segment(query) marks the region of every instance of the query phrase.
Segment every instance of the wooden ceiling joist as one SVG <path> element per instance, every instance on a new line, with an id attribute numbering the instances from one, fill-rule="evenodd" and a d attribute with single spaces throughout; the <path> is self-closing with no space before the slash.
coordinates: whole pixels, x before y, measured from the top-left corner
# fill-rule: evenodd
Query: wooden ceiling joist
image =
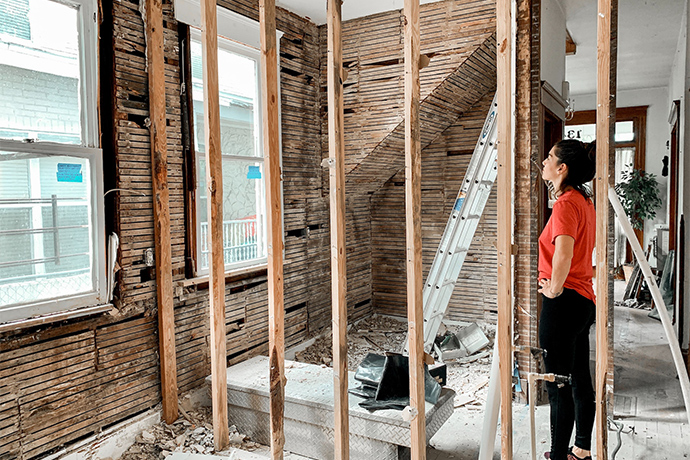
<path id="1" fill-rule="evenodd" d="M 573 40 L 568 30 L 566 28 L 566 41 L 565 45 L 566 55 L 575 55 L 577 50 L 577 46 L 575 42 Z"/>

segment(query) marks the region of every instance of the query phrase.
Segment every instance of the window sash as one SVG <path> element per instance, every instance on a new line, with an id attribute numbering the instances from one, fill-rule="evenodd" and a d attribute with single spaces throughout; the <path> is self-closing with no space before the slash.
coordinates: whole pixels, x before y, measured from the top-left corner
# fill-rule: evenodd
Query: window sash
<path id="1" fill-rule="evenodd" d="M 41 315 L 87 306 L 107 303 L 106 290 L 106 263 L 104 238 L 105 232 L 105 226 L 103 209 L 104 203 L 102 150 L 93 148 L 45 142 L 33 143 L 25 143 L 16 141 L 0 140 L 0 150 L 25 154 L 29 157 L 40 157 L 67 156 L 89 160 L 90 168 L 91 200 L 89 204 L 93 213 L 89 217 L 91 221 L 91 233 L 90 237 L 93 245 L 90 249 L 91 253 L 91 275 L 93 290 L 81 294 L 56 297 L 51 299 L 43 299 L 32 302 L 22 303 L 0 307 L 0 323 L 19 320 L 34 316 Z"/>
<path id="2" fill-rule="evenodd" d="M 256 89 L 254 101 L 256 105 L 253 109 L 254 148 L 255 156 L 222 154 L 223 161 L 237 162 L 241 164 L 248 162 L 263 163 L 264 159 L 263 142 L 261 78 L 262 74 L 260 52 L 252 47 L 231 41 L 223 37 L 219 37 L 218 48 L 253 60 L 256 65 L 255 80 L 254 84 Z M 244 261 L 225 263 L 225 270 L 228 271 L 267 263 L 265 252 L 267 241 L 265 221 L 266 217 L 265 204 L 265 174 L 262 174 L 261 183 L 255 195 L 257 213 L 255 230 L 257 234 L 257 253 L 264 254 Z M 196 259 L 197 275 L 208 274 L 208 266 L 204 268 L 202 263 L 208 256 L 208 249 L 204 252 L 204 240 L 208 245 L 208 222 L 204 225 L 199 217 L 199 211 L 202 206 L 202 193 L 195 193 L 197 214 L 195 216 L 196 236 Z M 201 33 L 198 29 L 191 27 L 190 32 L 191 39 L 197 42 L 201 42 Z M 229 229 L 233 229 L 233 221 L 224 218 L 224 229 L 227 223 Z M 192 110 L 193 114 L 192 118 L 193 122 L 197 122 L 196 115 L 197 111 L 193 105 Z M 199 155 L 204 155 L 195 148 L 196 158 L 196 164 L 200 160 Z M 193 103 L 203 103 L 203 101 L 193 101 Z M 192 133 L 197 133 L 195 125 Z"/>
<path id="3" fill-rule="evenodd" d="M 258 89 L 259 95 L 257 111 L 259 116 L 257 125 L 261 155 L 251 157 L 234 155 L 223 155 L 224 160 L 229 159 L 260 162 L 264 159 L 263 144 L 263 118 L 259 112 L 263 108 L 261 86 L 261 76 L 263 71 L 261 60 L 260 23 L 220 6 L 217 6 L 219 49 L 227 49 L 232 46 L 240 46 L 240 54 L 246 55 L 248 50 L 254 52 L 258 63 L 257 71 Z M 190 38 L 201 42 L 201 28 L 200 5 L 199 0 L 174 0 L 174 8 L 176 20 L 189 26 Z M 187 192 L 192 193 L 195 211 L 191 213 L 188 224 L 196 229 L 195 238 L 190 238 L 187 244 L 196 247 L 191 252 L 194 256 L 194 276 L 201 276 L 208 273 L 208 269 L 201 269 L 201 240 L 199 214 L 200 199 L 196 182 L 193 189 Z M 191 161 L 196 169 L 199 153 L 194 146 L 194 105 L 188 107 L 190 124 L 190 143 L 193 156 Z M 267 256 L 243 262 L 225 265 L 226 272 L 242 268 L 261 265 L 267 263 Z M 277 49 L 276 58 L 280 66 L 280 40 L 283 35 L 282 31 L 276 29 L 276 43 Z M 266 186 L 264 173 L 262 180 L 261 195 L 262 209 L 265 215 L 265 192 Z M 192 88 L 192 75 L 188 74 L 185 78 L 187 88 Z M 280 136 L 279 154 L 282 168 L 282 136 Z M 185 59 L 191 59 L 191 46 L 187 46 Z M 268 229 L 264 228 L 265 238 L 264 244 L 268 245 Z M 279 112 L 279 129 L 282 130 L 281 113 Z M 282 190 L 283 185 L 281 180 L 281 210 L 283 209 Z M 283 215 L 281 211 L 281 229 L 283 225 Z M 278 89 L 280 99 L 280 81 Z M 237 53 L 236 49 L 228 50 Z M 284 243 L 284 234 L 281 230 L 282 236 Z M 286 247 L 283 243 L 283 253 Z"/>

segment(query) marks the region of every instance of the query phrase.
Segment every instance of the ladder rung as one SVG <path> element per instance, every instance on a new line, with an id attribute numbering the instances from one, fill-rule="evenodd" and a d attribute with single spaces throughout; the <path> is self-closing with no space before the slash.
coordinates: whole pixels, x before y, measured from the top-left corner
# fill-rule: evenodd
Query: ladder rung
<path id="1" fill-rule="evenodd" d="M 452 284 L 453 286 L 456 284 L 456 280 L 448 279 L 447 279 L 442 282 L 440 287 L 442 288 Z"/>
<path id="2" fill-rule="evenodd" d="M 449 301 L 455 286 L 477 227 L 495 180 L 497 171 L 496 132 L 496 97 L 484 123 L 481 135 L 476 145 L 460 189 L 431 267 L 424 288 L 424 350 L 429 351 L 438 328 L 448 308 Z"/>

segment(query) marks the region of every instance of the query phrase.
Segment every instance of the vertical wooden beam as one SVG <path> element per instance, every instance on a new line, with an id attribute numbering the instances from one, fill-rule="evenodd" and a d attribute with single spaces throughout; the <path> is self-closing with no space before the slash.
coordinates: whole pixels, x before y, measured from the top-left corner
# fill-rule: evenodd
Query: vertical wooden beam
<path id="1" fill-rule="evenodd" d="M 611 83 L 612 33 L 614 0 L 598 0 L 597 28 L 598 32 L 597 57 L 597 100 L 596 123 L 596 195 L 595 200 L 597 216 L 596 222 L 596 337 L 596 445 L 598 458 L 608 458 L 607 441 L 607 404 L 608 400 L 607 377 L 610 362 L 609 319 L 609 239 L 611 220 L 611 209 L 609 205 L 607 192 L 612 182 L 612 175 L 610 171 L 612 148 L 612 141 L 615 119 L 615 83 Z"/>
<path id="2" fill-rule="evenodd" d="M 145 8 L 146 14 L 146 51 L 149 81 L 149 109 L 151 144 L 151 163 L 153 191 L 154 229 L 156 264 L 156 282 L 158 313 L 160 368 L 163 418 L 169 424 L 175 421 L 178 415 L 174 309 L 173 301 L 169 196 L 167 164 L 166 109 L 164 51 L 164 36 L 161 0 L 146 0 Z"/>
<path id="3" fill-rule="evenodd" d="M 408 334 L 409 338 L 410 406 L 413 411 L 413 417 L 410 423 L 411 435 L 411 460 L 422 460 L 426 459 L 426 448 L 424 384 L 424 359 L 423 338 L 424 330 L 422 284 L 421 198 L 421 152 L 419 114 L 420 96 L 419 64 L 420 54 L 419 0 L 404 0 L 404 79 L 405 145 L 405 170 L 406 174 L 405 191 L 406 225 L 407 283 Z"/>
<path id="4" fill-rule="evenodd" d="M 217 22 L 215 0 L 201 0 L 202 52 L 204 88 L 205 142 L 206 169 L 207 173 L 209 230 L 208 229 L 209 247 L 210 335 L 212 386 L 212 399 L 214 438 L 215 450 L 222 450 L 229 445 L 229 433 L 227 409 L 227 362 L 225 316 L 225 291 L 223 235 L 223 202 L 222 157 L 220 139 L 220 123 Z"/>
<path id="5" fill-rule="evenodd" d="M 283 458 L 284 440 L 284 386 L 285 382 L 284 361 L 284 314 L 283 269 L 282 212 L 281 199 L 280 135 L 279 118 L 280 102 L 278 90 L 278 69 L 276 37 L 275 0 L 259 0 L 259 12 L 261 36 L 262 94 L 262 108 L 263 120 L 267 222 L 267 226 L 269 238 L 267 248 L 268 266 L 269 352 L 270 369 L 269 373 L 270 399 L 271 458 L 275 460 Z"/>
<path id="6" fill-rule="evenodd" d="M 498 260 L 498 320 L 497 329 L 501 390 L 501 432 L 502 460 L 512 460 L 513 450 L 512 427 L 512 380 L 513 357 L 511 264 L 512 206 L 511 196 L 512 188 L 512 166 L 511 149 L 512 141 L 511 114 L 511 66 L 512 44 L 511 31 L 512 17 L 510 0 L 497 0 L 497 101 L 498 107 L 497 126 L 498 170 L 497 185 L 498 231 L 497 238 Z"/>
<path id="7" fill-rule="evenodd" d="M 329 183 L 331 239 L 332 329 L 333 339 L 334 417 L 334 459 L 345 460 L 349 459 L 349 419 L 348 396 L 347 331 L 347 309 L 346 292 L 347 286 L 345 241 L 346 243 L 345 206 L 344 143 L 343 81 L 341 24 L 341 0 L 328 0 L 327 13 L 328 41 L 327 84 L 328 88 L 329 156 L 330 162 Z"/>

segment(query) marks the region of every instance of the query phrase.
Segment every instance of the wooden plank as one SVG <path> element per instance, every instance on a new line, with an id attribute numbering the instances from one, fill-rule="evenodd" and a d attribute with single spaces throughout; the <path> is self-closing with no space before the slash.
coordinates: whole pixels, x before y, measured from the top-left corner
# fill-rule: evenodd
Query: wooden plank
<path id="1" fill-rule="evenodd" d="M 632 250 L 643 273 L 653 299 L 657 307 L 657 311 L 660 317 L 669 345 L 673 361 L 677 372 L 686 409 L 687 418 L 686 421 L 690 424 L 690 380 L 684 364 L 681 349 L 667 310 L 662 295 L 656 282 L 656 278 L 652 273 L 651 269 L 630 222 L 627 217 L 623 208 L 613 187 L 609 187 L 608 197 L 614 209 L 623 230 L 632 248 Z"/>
<path id="2" fill-rule="evenodd" d="M 497 248 L 498 252 L 498 289 L 497 293 L 498 307 L 498 318 L 497 331 L 500 378 L 501 408 L 501 459 L 512 460 L 513 454 L 512 402 L 513 337 L 511 267 L 512 201 L 512 167 L 511 148 L 513 139 L 511 123 L 511 70 L 512 42 L 511 29 L 512 23 L 511 2 L 507 0 L 497 0 L 496 4 L 497 84 L 497 95 L 498 113 L 497 120 L 498 166 L 497 186 L 498 226 Z"/>
<path id="3" fill-rule="evenodd" d="M 328 50 L 327 71 L 328 95 L 329 183 L 331 238 L 331 278 L 334 392 L 334 459 L 339 460 L 349 460 L 349 416 L 348 403 L 347 312 L 346 229 L 345 220 L 344 127 L 343 93 L 341 0 L 329 0 L 327 6 Z"/>
<path id="4" fill-rule="evenodd" d="M 596 247 L 599 248 L 596 252 L 596 420 L 595 424 L 597 457 L 608 458 L 608 432 L 607 423 L 609 390 L 607 386 L 607 376 L 610 362 L 609 319 L 609 241 L 610 209 L 607 193 L 613 177 L 610 166 L 611 150 L 613 148 L 612 137 L 615 121 L 615 85 L 612 93 L 611 69 L 612 47 L 613 3 L 617 0 L 598 0 L 597 31 L 597 71 L 596 174 L 595 178 L 596 192 Z"/>
<path id="5" fill-rule="evenodd" d="M 174 311 L 172 287 L 172 259 L 168 174 L 166 126 L 166 102 L 162 0 L 147 0 L 145 4 L 146 10 L 146 60 L 148 65 L 151 159 L 151 169 L 154 197 L 153 202 L 154 216 L 156 268 L 156 287 L 158 310 L 161 392 L 163 421 L 170 424 L 176 420 L 178 415 Z"/>
<path id="6" fill-rule="evenodd" d="M 225 276 L 223 238 L 223 190 L 219 95 L 218 51 L 216 4 L 215 0 L 202 0 L 201 5 L 202 45 L 202 53 L 204 88 L 204 118 L 208 200 L 209 278 L 210 308 L 210 336 L 214 443 L 216 451 L 222 450 L 229 445 L 229 431 L 227 411 L 227 382 L 225 320 Z"/>
<path id="7" fill-rule="evenodd" d="M 261 56 L 262 78 L 261 84 L 264 145 L 264 167 L 266 186 L 266 207 L 268 238 L 267 250 L 268 266 L 268 303 L 269 355 L 270 369 L 269 373 L 270 399 L 271 458 L 275 460 L 282 459 L 285 440 L 284 435 L 284 385 L 285 381 L 284 358 L 284 306 L 282 208 L 281 190 L 280 141 L 279 113 L 280 109 L 280 99 L 278 91 L 278 62 L 276 38 L 275 0 L 259 0 L 259 16 L 261 40 Z"/>
<path id="8" fill-rule="evenodd" d="M 420 42 L 419 0 L 404 0 L 404 58 L 405 168 L 406 172 L 405 195 L 407 257 L 407 302 L 409 337 L 410 405 L 414 415 L 410 423 L 410 451 L 412 460 L 424 460 L 426 456 L 426 421 L 424 391 L 424 328 L 422 291 L 423 287 L 421 221 L 421 153 L 419 107 L 420 109 L 420 83 L 419 76 Z"/>

